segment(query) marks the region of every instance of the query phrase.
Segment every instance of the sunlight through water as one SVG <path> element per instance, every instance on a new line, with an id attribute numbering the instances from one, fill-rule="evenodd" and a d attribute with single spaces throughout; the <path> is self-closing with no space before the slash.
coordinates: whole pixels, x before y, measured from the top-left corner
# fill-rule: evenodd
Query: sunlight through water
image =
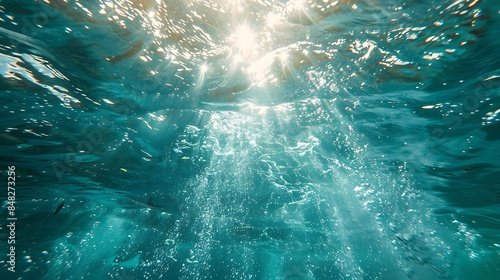
<path id="1" fill-rule="evenodd" d="M 500 186 L 498 182 L 500 141 L 500 58 L 496 53 L 499 47 L 500 2 L 493 0 L 404 1 L 400 0 L 301 0 L 281 1 L 259 0 L 44 0 L 0 1 L 0 97 L 2 101 L 0 137 L 4 180 L 9 176 L 9 166 L 16 166 L 16 193 L 15 272 L 10 271 L 8 239 L 12 231 L 2 224 L 2 279 L 295 279 L 497 279 L 500 274 Z M 7 215 L 11 198 L 4 191 L 2 212 Z"/>

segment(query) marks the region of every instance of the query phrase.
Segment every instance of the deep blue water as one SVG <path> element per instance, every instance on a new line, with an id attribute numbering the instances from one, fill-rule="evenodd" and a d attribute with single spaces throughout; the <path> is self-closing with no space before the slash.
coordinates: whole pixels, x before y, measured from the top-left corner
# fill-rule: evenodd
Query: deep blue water
<path id="1" fill-rule="evenodd" d="M 397 0 L 289 1 L 244 0 L 81 0 L 1 0 L 0 5 L 0 158 L 2 174 L 0 252 L 2 264 L 0 279 L 318 279 L 499 279 L 500 269 L 500 1 L 492 0 L 401 1 Z M 9 270 L 8 166 L 15 166 L 15 266 L 15 273 Z"/>

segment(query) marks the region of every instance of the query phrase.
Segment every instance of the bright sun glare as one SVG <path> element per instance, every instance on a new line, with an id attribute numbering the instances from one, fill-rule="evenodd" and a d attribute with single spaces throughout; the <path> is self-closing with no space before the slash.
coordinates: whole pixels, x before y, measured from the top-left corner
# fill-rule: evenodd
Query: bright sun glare
<path id="1" fill-rule="evenodd" d="M 201 74 L 205 74 L 206 73 L 208 69 L 208 65 L 204 63 L 204 65 L 203 63 L 200 67 Z"/>
<path id="2" fill-rule="evenodd" d="M 235 33 L 232 34 L 231 39 L 233 46 L 237 51 L 237 52 L 242 58 L 247 59 L 251 57 L 251 56 L 255 54 L 255 34 L 247 25 L 242 25 L 236 29 Z"/>

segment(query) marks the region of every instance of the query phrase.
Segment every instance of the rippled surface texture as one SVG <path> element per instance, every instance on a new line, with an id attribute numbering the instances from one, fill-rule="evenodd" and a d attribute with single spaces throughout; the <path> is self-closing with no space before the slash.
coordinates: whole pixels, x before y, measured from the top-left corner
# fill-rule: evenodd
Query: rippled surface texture
<path id="1" fill-rule="evenodd" d="M 3 208 L 1 241 L 2 279 L 465 279 L 498 279 L 500 258 L 500 55 L 500 1 L 488 0 L 401 1 L 397 0 L 334 1 L 198 0 L 4 0 L 0 2 L 0 132 Z M 16 273 L 7 271 L 7 165 L 16 167 Z M 62 209 L 53 214 L 62 201 Z"/>

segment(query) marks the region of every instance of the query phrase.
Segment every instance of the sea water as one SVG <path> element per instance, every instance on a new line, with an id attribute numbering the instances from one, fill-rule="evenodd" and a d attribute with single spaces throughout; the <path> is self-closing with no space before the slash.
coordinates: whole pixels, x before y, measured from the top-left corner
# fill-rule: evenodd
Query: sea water
<path id="1" fill-rule="evenodd" d="M 0 159 L 2 167 L 1 279 L 434 279 L 498 279 L 500 272 L 500 140 L 500 2 L 493 0 L 402 1 L 398 0 L 302 0 L 280 1 L 254 0 L 4 0 L 0 2 Z"/>

